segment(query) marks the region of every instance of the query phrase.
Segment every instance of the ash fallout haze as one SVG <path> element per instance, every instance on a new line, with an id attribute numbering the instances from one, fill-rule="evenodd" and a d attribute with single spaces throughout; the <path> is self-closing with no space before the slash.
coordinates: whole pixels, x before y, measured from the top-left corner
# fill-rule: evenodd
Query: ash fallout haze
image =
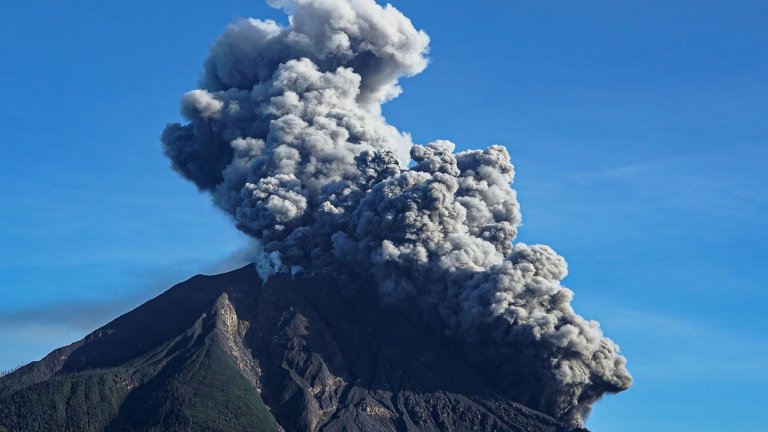
<path id="1" fill-rule="evenodd" d="M 502 395 L 561 421 L 593 430 L 762 430 L 768 423 L 761 409 L 768 401 L 760 390 L 768 381 L 768 344 L 763 337 L 768 236 L 762 222 L 768 208 L 766 139 L 768 32 L 754 17 L 768 12 L 763 4 L 746 2 L 730 7 L 708 2 L 685 5 L 569 2 L 396 2 L 392 5 L 366 0 L 270 0 L 267 5 L 256 2 L 121 4 L 113 11 L 98 2 L 77 10 L 43 2 L 20 6 L 0 5 L 4 88 L 0 149 L 0 257 L 0 370 L 35 360 L 145 301 L 170 284 L 201 271 L 216 273 L 253 262 L 260 279 L 330 277 L 383 307 L 441 335 Z"/>

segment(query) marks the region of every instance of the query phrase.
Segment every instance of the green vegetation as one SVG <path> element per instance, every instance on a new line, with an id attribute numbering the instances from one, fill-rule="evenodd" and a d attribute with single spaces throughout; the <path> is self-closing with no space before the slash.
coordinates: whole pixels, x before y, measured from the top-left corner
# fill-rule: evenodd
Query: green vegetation
<path id="1" fill-rule="evenodd" d="M 22 390 L 0 399 L 0 425 L 12 430 L 34 431 L 53 430 L 74 430 L 91 431 L 100 430 L 114 415 L 128 390 L 119 384 L 122 378 L 119 370 L 116 370 L 62 377 L 46 381 Z"/>
<path id="2" fill-rule="evenodd" d="M 192 377 L 190 388 L 194 394 L 190 399 L 190 412 L 195 424 L 204 425 L 204 430 L 215 430 L 228 431 L 237 430 L 260 431 L 278 431 L 279 427 L 258 394 L 250 383 L 245 379 L 231 359 L 219 345 L 212 345 L 199 365 L 198 373 Z"/>
<path id="3" fill-rule="evenodd" d="M 216 330 L 201 333 L 199 327 L 187 332 L 128 363 L 110 368 L 85 370 L 72 373 L 64 373 L 30 384 L 30 376 L 40 375 L 46 366 L 46 359 L 0 379 L 0 432 L 19 431 L 31 432 L 44 431 L 159 431 L 176 430 L 194 432 L 201 431 L 278 431 L 279 427 L 254 387 L 242 374 L 225 349 Z"/>

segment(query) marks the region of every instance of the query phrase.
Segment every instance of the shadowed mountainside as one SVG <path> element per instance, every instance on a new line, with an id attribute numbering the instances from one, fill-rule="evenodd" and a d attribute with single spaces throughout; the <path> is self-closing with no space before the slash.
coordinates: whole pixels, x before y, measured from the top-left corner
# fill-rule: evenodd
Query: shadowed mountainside
<path id="1" fill-rule="evenodd" d="M 264 285 L 251 265 L 238 270 L 217 276 L 195 276 L 74 343 L 58 350 L 0 379 L 0 432 L 58 430 L 99 431 L 452 431 L 475 430 L 549 432 L 577 431 L 549 417 L 506 399 L 450 349 L 450 342 L 394 311 L 380 307 L 375 299 L 345 296 L 335 279 L 324 275 L 302 278 L 276 277 Z"/>

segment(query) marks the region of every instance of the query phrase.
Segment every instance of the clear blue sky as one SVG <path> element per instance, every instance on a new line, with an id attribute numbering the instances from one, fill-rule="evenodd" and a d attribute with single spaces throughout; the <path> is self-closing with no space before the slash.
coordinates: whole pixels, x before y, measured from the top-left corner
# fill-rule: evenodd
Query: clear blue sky
<path id="1" fill-rule="evenodd" d="M 432 37 L 431 66 L 419 76 L 403 82 L 404 95 L 384 108 L 389 121 L 423 143 L 439 138 L 454 140 L 460 149 L 505 144 L 518 171 L 516 185 L 524 213 L 520 241 L 550 244 L 569 260 L 571 272 L 565 283 L 576 292 L 574 306 L 582 315 L 601 321 L 606 333 L 620 344 L 636 381 L 631 390 L 598 403 L 587 425 L 594 431 L 768 431 L 768 293 L 768 220 L 768 3 L 761 1 L 488 1 L 400 0 L 393 3 Z M 194 273 L 216 271 L 245 240 L 189 183 L 172 173 L 160 151 L 159 135 L 166 122 L 178 119 L 179 95 L 194 87 L 210 42 L 237 16 L 284 18 L 258 0 L 231 1 L 3 2 L 0 6 L 0 316 L 0 370 L 40 358 Z"/>

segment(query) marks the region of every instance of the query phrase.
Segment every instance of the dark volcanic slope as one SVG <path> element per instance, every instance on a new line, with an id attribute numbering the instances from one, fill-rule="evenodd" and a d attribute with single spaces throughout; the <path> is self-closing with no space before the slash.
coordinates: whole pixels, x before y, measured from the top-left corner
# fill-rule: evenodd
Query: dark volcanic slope
<path id="1" fill-rule="evenodd" d="M 442 346 L 440 339 L 400 315 L 376 306 L 376 302 L 344 298 L 333 280 L 327 277 L 289 279 L 282 276 L 262 285 L 252 266 L 218 276 L 197 276 L 181 284 L 69 346 L 57 350 L 42 359 L 0 379 L 0 431 L 149 431 L 172 430 L 195 431 L 442 431 L 477 430 L 500 431 L 572 431 L 551 418 L 500 397 L 460 359 Z"/>

